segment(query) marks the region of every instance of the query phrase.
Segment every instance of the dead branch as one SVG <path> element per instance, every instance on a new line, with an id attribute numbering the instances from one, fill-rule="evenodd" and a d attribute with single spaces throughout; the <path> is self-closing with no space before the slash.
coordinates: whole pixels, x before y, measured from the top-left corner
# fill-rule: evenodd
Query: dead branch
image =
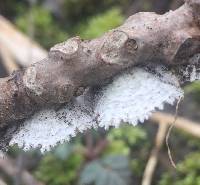
<path id="1" fill-rule="evenodd" d="M 174 127 L 180 129 L 189 134 L 190 134 L 195 137 L 200 138 L 200 124 L 186 119 L 184 118 L 178 117 L 175 124 L 174 123 Z M 152 121 L 152 123 L 161 124 L 165 124 L 169 126 L 173 123 L 174 119 L 174 116 L 166 113 L 157 112 L 150 118 Z"/>
<path id="2" fill-rule="evenodd" d="M 155 145 L 151 152 L 151 154 L 146 165 L 141 185 L 151 185 L 152 180 L 153 176 L 158 160 L 158 158 L 159 152 L 164 142 L 168 126 L 168 125 L 164 123 L 164 121 L 160 124 L 158 129 L 155 141 Z"/>
<path id="3" fill-rule="evenodd" d="M 155 145 L 151 152 L 151 153 L 146 166 L 145 169 L 142 181 L 142 185 L 151 185 L 152 179 L 158 160 L 159 153 L 162 146 L 164 142 L 167 131 L 167 130 L 169 127 L 174 121 L 174 116 L 166 113 L 157 112 L 151 117 L 152 123 L 156 123 L 160 125 L 159 126 L 156 137 L 155 141 Z M 185 119 L 180 117 L 178 117 L 175 124 L 174 123 L 174 127 L 178 128 L 196 137 L 200 137 L 200 126 L 199 124 Z"/>
<path id="4" fill-rule="evenodd" d="M 23 70 L 15 72 L 10 76 L 0 80 L 0 124 L 1 126 L 14 121 L 25 119 L 41 108 L 63 103 L 68 102 L 74 97 L 81 94 L 86 87 L 102 85 L 108 80 L 122 71 L 132 66 L 148 62 L 149 63 L 161 62 L 167 65 L 179 65 L 188 62 L 190 57 L 200 52 L 200 0 L 186 0 L 185 4 L 175 11 L 171 11 L 163 15 L 158 15 L 154 13 L 138 13 L 128 18 L 122 26 L 110 31 L 99 38 L 84 41 L 77 37 L 72 38 L 63 43 L 55 45 L 51 49 L 47 58 Z"/>

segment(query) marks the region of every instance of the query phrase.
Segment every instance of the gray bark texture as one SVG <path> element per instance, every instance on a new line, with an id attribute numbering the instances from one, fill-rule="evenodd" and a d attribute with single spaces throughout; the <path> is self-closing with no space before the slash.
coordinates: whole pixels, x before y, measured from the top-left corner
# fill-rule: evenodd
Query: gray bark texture
<path id="1" fill-rule="evenodd" d="M 65 42 L 56 45 L 50 49 L 48 57 L 22 70 L 16 71 L 10 76 L 6 78 L 0 79 L 0 126 L 2 126 L 28 118 L 37 111 L 45 107 L 68 102 L 73 98 L 83 93 L 85 88 L 102 85 L 106 83 L 114 76 L 126 69 L 136 65 L 151 63 L 162 63 L 169 66 L 177 66 L 187 64 L 191 57 L 200 52 L 200 0 L 186 0 L 184 5 L 174 11 L 170 11 L 163 15 L 147 12 L 141 12 L 129 17 L 121 26 L 106 33 L 101 37 L 91 40 L 83 40 L 79 37 L 71 38 Z"/>

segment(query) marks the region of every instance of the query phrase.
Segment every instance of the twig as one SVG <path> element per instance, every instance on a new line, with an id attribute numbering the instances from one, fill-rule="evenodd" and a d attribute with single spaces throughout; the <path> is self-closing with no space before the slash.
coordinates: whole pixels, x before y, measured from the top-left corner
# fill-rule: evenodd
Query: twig
<path id="1" fill-rule="evenodd" d="M 164 142 L 164 139 L 167 131 L 168 125 L 166 124 L 160 124 L 158 129 L 155 141 L 155 145 L 151 152 L 151 154 L 146 165 L 141 185 L 151 185 L 153 175 L 157 164 L 159 152 Z"/>
<path id="2" fill-rule="evenodd" d="M 182 117 L 178 117 L 174 126 L 176 128 L 182 130 L 187 133 L 195 137 L 200 138 L 200 124 L 197 122 L 193 122 L 195 121 L 188 120 Z M 171 125 L 171 124 L 174 120 L 174 116 L 170 114 L 158 112 L 156 113 L 154 113 L 152 117 L 149 119 L 153 121 L 150 123 L 159 124 L 165 124 L 169 126 Z"/>
<path id="3" fill-rule="evenodd" d="M 167 133 L 166 138 L 166 144 L 168 152 L 168 155 L 171 163 L 174 168 L 176 168 L 176 165 L 172 157 L 170 148 L 169 144 L 169 140 L 170 134 L 172 130 L 173 126 L 174 127 L 178 117 L 178 110 L 180 103 L 182 99 L 182 97 L 180 97 L 176 105 L 176 110 L 174 118 L 174 120 L 170 126 Z"/>

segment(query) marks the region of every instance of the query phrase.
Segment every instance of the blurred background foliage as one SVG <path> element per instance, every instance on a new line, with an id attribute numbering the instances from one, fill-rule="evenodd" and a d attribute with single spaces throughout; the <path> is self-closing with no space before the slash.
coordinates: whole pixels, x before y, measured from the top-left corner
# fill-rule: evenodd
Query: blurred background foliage
<path id="1" fill-rule="evenodd" d="M 123 22 L 124 18 L 125 17 L 121 14 L 121 10 L 118 8 L 114 7 L 101 14 L 96 15 L 90 18 L 84 23 L 80 24 L 77 28 L 77 32 L 81 37 L 85 39 L 89 39 L 94 38 L 100 36 L 107 31 L 114 28 L 118 26 Z"/>
<path id="2" fill-rule="evenodd" d="M 67 39 L 69 37 L 68 36 L 67 32 L 66 32 L 60 28 L 59 24 L 54 20 L 53 16 L 49 10 L 45 9 L 40 6 L 33 6 L 30 10 L 25 13 L 21 14 L 18 15 L 15 20 L 16 25 L 20 28 L 23 32 L 28 33 L 30 29 L 29 25 L 32 18 L 33 22 L 33 26 L 34 25 L 33 29 L 34 35 L 34 39 L 46 48 L 48 48 L 57 43 Z"/>
<path id="3" fill-rule="evenodd" d="M 137 127 L 126 125 L 116 129 L 111 129 L 108 131 L 96 131 L 92 130 L 73 138 L 71 142 L 60 145 L 51 151 L 42 156 L 38 151 L 25 153 L 18 149 L 14 148 L 10 148 L 8 154 L 16 159 L 21 155 L 27 163 L 23 167 L 28 169 L 37 179 L 46 184 L 51 185 L 73 185 L 77 184 L 84 185 L 119 185 L 140 184 L 143 174 L 154 140 L 157 127 L 147 122 L 142 125 Z M 183 1 L 147 0 L 82 0 L 28 0 L 7 0 L 0 3 L 0 13 L 11 20 L 19 29 L 32 37 L 45 48 L 48 49 L 56 43 L 63 41 L 72 36 L 79 35 L 85 39 L 90 39 L 102 35 L 103 33 L 120 25 L 127 16 L 141 10 L 150 11 L 155 11 L 159 13 L 165 12 L 170 8 L 176 8 Z M 170 140 L 173 141 L 172 151 L 178 164 L 177 170 L 172 168 L 167 155 L 166 147 L 162 147 L 159 163 L 153 181 L 154 185 L 200 185 L 200 140 L 176 130 L 172 132 Z M 195 109 L 199 114 L 200 96 L 200 83 L 194 83 L 185 88 L 185 92 L 190 95 L 189 99 L 195 107 Z M 200 115 L 196 115 L 197 121 L 200 121 Z M 189 112 L 187 108 L 181 112 Z M 14 184 L 12 180 L 9 180 L 10 184 Z"/>
<path id="4" fill-rule="evenodd" d="M 198 152 L 187 155 L 183 161 L 178 164 L 177 169 L 176 175 L 170 172 L 165 172 L 162 176 L 161 181 L 160 179 L 159 185 L 172 185 L 170 184 L 177 185 L 190 185 L 188 184 L 195 185 L 200 185 L 200 153 Z"/>

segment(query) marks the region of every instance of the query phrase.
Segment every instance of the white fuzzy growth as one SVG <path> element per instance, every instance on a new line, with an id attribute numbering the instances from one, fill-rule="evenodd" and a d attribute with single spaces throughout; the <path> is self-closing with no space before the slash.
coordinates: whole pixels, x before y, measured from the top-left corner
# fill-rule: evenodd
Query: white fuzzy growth
<path id="1" fill-rule="evenodd" d="M 191 63 L 185 67 L 182 67 L 181 72 L 181 76 L 182 74 L 181 78 L 184 78 L 184 82 L 187 81 L 192 82 L 196 80 L 200 80 L 200 53 L 195 55 L 190 59 L 189 63 Z"/>
<path id="2" fill-rule="evenodd" d="M 200 80 L 200 75 L 199 71 L 198 73 L 196 68 L 195 65 L 188 65 L 186 69 L 184 69 L 184 75 L 187 79 L 188 77 L 188 81 L 192 82 L 196 80 Z"/>
<path id="3" fill-rule="evenodd" d="M 140 68 L 134 68 L 131 72 L 127 72 L 118 77 L 116 77 L 112 83 L 102 89 L 102 91 L 95 96 L 88 93 L 78 98 L 57 112 L 54 109 L 42 111 L 35 115 L 31 119 L 26 121 L 22 127 L 14 135 L 10 143 L 12 145 L 15 143 L 26 150 L 32 147 L 35 148 L 39 146 L 41 147 L 41 151 L 50 150 L 50 146 L 55 146 L 58 142 L 62 142 L 67 140 L 76 135 L 77 131 L 82 132 L 87 129 L 98 125 L 107 128 L 112 125 L 118 127 L 123 122 L 127 122 L 135 125 L 139 122 L 142 122 L 150 116 L 155 109 L 162 109 L 165 102 L 166 103 L 173 104 L 176 99 L 183 95 L 183 92 L 179 86 L 177 86 L 178 82 L 175 76 L 161 68 L 156 69 L 157 76 Z"/>
<path id="4" fill-rule="evenodd" d="M 130 73 L 125 74 L 117 79 L 111 84 L 106 87 L 103 91 L 103 96 L 99 100 L 94 112 L 100 116 L 98 118 L 99 126 L 103 126 L 107 128 L 111 125 L 118 127 L 121 122 L 126 122 L 135 125 L 139 122 L 144 122 L 144 120 L 149 118 L 149 117 L 155 109 L 163 109 L 164 102 L 165 103 L 173 104 L 175 100 L 182 96 L 183 96 L 183 92 L 177 85 L 177 79 L 170 73 L 165 74 L 160 78 L 142 69 L 137 68 Z M 163 82 L 165 81 L 170 81 L 171 84 Z"/>
<path id="5" fill-rule="evenodd" d="M 85 102 L 85 98 L 82 97 L 78 98 L 67 106 L 58 111 L 51 109 L 42 111 L 36 114 L 30 119 L 25 121 L 24 125 L 20 129 L 13 137 L 10 143 L 10 145 L 16 144 L 25 150 L 27 150 L 31 148 L 35 148 L 39 147 L 42 152 L 47 151 L 52 147 L 59 143 L 63 143 L 63 142 L 68 140 L 72 137 L 76 135 L 77 132 L 82 132 L 87 129 L 95 126 L 96 123 L 92 121 L 92 116 L 87 113 L 91 112 L 91 107 Z"/>

